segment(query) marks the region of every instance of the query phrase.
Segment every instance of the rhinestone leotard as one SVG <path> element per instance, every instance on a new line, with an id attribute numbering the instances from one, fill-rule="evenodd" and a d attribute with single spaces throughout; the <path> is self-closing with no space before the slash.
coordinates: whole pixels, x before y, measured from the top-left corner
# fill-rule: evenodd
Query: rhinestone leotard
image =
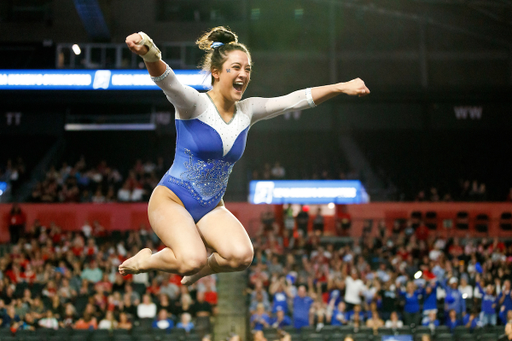
<path id="1" fill-rule="evenodd" d="M 208 96 L 180 83 L 171 69 L 167 67 L 165 73 L 159 77 L 153 77 L 154 81 L 164 92 L 168 100 L 176 107 L 175 120 L 177 133 L 175 159 L 171 167 L 163 177 L 159 183 L 173 191 L 180 199 L 196 223 L 205 215 L 218 205 L 226 190 L 229 176 L 236 161 L 240 159 L 245 149 L 247 134 L 251 125 L 260 120 L 271 118 L 288 111 L 301 110 L 315 106 L 309 89 L 295 91 L 285 96 L 270 98 L 249 98 L 236 103 L 234 116 L 230 122 L 225 122 L 218 112 L 214 104 Z"/>

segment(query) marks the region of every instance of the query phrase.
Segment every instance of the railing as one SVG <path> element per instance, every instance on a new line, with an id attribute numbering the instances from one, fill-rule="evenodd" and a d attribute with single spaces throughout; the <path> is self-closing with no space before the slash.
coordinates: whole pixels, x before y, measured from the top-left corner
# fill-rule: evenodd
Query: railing
<path id="1" fill-rule="evenodd" d="M 57 45 L 56 56 L 56 68 L 63 69 L 96 69 L 100 68 L 111 69 L 133 69 L 144 68 L 144 64 L 141 58 L 131 52 L 125 44 L 105 43 L 98 43 L 78 44 L 65 43 Z M 174 42 L 170 43 L 158 43 L 162 53 L 162 57 L 173 69 L 190 69 L 196 68 L 197 63 L 201 55 L 200 51 L 193 42 Z"/>

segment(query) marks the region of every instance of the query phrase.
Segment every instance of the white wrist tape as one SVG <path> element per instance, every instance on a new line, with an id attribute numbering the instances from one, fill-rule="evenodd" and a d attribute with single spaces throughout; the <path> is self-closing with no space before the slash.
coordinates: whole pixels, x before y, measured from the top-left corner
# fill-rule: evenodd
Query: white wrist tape
<path id="1" fill-rule="evenodd" d="M 149 51 L 145 54 L 141 56 L 146 62 L 156 62 L 160 60 L 161 60 L 161 52 L 150 37 L 142 31 L 137 33 L 143 38 L 136 44 L 138 45 L 142 45 L 147 47 Z"/>

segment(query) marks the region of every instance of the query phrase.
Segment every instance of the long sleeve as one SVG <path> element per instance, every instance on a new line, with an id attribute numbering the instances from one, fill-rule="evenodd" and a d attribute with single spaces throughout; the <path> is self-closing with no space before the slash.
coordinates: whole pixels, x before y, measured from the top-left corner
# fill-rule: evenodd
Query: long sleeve
<path id="1" fill-rule="evenodd" d="M 476 282 L 476 286 L 478 289 L 478 290 L 483 297 L 485 295 L 485 293 L 479 282 Z"/>
<path id="2" fill-rule="evenodd" d="M 298 90 L 287 95 L 271 98 L 252 97 L 238 103 L 242 107 L 243 111 L 251 115 L 251 125 L 263 119 L 269 119 L 291 111 L 308 109 L 316 106 L 311 95 L 311 88 Z"/>
<path id="3" fill-rule="evenodd" d="M 182 84 L 172 69 L 167 64 L 167 69 L 161 76 L 155 77 L 151 77 L 155 84 L 161 88 L 166 96 L 169 102 L 173 104 L 176 109 L 177 118 L 186 119 L 194 118 L 202 113 L 207 109 L 208 103 L 206 98 L 202 97 L 198 91 L 189 86 Z"/>
<path id="4" fill-rule="evenodd" d="M 437 282 L 446 292 L 448 296 L 449 287 L 447 285 L 447 280 L 449 279 L 445 278 Z"/>

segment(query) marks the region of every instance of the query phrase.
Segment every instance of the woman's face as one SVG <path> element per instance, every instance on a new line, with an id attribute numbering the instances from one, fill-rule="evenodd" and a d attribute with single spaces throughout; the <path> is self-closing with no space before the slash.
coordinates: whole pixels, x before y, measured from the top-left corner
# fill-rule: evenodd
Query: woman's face
<path id="1" fill-rule="evenodd" d="M 243 94 L 247 87 L 250 80 L 251 64 L 247 54 L 242 51 L 236 50 L 229 52 L 227 60 L 223 63 L 222 70 L 213 70 L 212 74 L 215 79 L 215 88 L 218 88 L 223 96 L 228 100 L 235 102 L 241 100 Z"/>

